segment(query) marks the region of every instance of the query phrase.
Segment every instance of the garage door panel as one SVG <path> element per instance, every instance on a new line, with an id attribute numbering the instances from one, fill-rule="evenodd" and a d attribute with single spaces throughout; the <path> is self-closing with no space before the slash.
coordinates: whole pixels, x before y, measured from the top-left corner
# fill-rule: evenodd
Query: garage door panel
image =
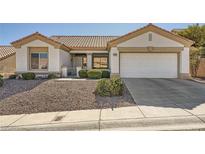
<path id="1" fill-rule="evenodd" d="M 120 73 L 121 77 L 128 78 L 177 78 L 177 54 L 175 53 L 121 53 L 120 56 Z"/>

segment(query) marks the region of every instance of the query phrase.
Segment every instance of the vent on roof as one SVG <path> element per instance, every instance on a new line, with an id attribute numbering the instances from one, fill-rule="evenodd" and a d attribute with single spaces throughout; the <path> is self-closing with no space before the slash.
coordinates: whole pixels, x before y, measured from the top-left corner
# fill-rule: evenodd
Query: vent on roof
<path id="1" fill-rule="evenodd" d="M 149 33 L 148 36 L 148 40 L 151 41 L 152 41 L 152 33 Z"/>

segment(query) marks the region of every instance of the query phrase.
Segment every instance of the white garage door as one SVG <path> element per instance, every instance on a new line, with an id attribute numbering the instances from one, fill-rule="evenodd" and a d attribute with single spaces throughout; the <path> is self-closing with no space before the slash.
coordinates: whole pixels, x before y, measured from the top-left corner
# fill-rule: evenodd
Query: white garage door
<path id="1" fill-rule="evenodd" d="M 177 54 L 175 53 L 120 53 L 120 73 L 121 77 L 126 78 L 177 78 Z"/>

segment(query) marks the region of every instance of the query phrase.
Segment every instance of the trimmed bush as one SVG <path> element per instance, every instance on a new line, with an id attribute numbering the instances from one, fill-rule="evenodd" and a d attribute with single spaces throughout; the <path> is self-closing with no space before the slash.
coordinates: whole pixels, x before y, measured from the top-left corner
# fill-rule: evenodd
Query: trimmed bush
<path id="1" fill-rule="evenodd" d="M 35 74 L 31 72 L 27 72 L 29 73 L 22 73 L 22 78 L 25 80 L 34 80 L 35 78 Z"/>
<path id="2" fill-rule="evenodd" d="M 110 79 L 111 85 L 111 90 L 110 88 L 111 92 L 111 95 L 114 96 L 121 96 L 123 92 L 123 83 L 121 79 L 119 78 L 114 77 L 116 78 L 112 78 Z"/>
<path id="3" fill-rule="evenodd" d="M 54 79 L 59 77 L 54 73 L 49 73 L 48 75 L 48 79 Z"/>
<path id="4" fill-rule="evenodd" d="M 9 79 L 16 79 L 17 75 L 13 74 L 9 76 Z"/>
<path id="5" fill-rule="evenodd" d="M 80 70 L 78 73 L 80 78 L 87 78 L 88 77 L 87 70 Z"/>
<path id="6" fill-rule="evenodd" d="M 110 87 L 111 84 L 110 83 L 109 79 L 100 79 L 102 80 L 98 81 L 96 89 L 96 94 L 102 96 L 111 96 Z"/>
<path id="7" fill-rule="evenodd" d="M 93 70 L 95 69 L 91 70 L 90 70 L 87 72 L 88 78 L 93 79 L 98 79 L 102 78 L 102 71 L 98 70 Z"/>
<path id="8" fill-rule="evenodd" d="M 110 78 L 110 71 L 106 70 L 102 70 L 102 78 Z"/>
<path id="9" fill-rule="evenodd" d="M 123 91 L 123 84 L 120 78 L 112 78 L 110 79 L 102 79 L 99 81 L 98 81 L 96 89 L 96 91 L 95 91 L 97 95 L 104 96 L 121 96 Z"/>
<path id="10" fill-rule="evenodd" d="M 0 87 L 2 87 L 4 82 L 3 80 L 3 76 L 1 74 L 0 77 Z"/>

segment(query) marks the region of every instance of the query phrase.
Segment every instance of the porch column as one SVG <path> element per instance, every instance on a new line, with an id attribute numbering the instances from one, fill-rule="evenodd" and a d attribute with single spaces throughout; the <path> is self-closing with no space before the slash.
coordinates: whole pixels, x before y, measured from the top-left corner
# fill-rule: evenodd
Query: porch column
<path id="1" fill-rule="evenodd" d="M 90 69 L 92 69 L 92 54 L 91 53 L 87 53 L 87 67 L 88 71 Z"/>
<path id="2" fill-rule="evenodd" d="M 120 74 L 120 65 L 119 67 L 120 63 L 120 60 L 119 62 L 120 57 L 119 59 L 120 55 L 119 51 L 116 47 L 112 47 L 109 54 L 110 59 L 110 63 L 111 75 L 116 76 L 116 75 L 119 76 Z"/>
<path id="3" fill-rule="evenodd" d="M 179 78 L 183 79 L 187 79 L 190 78 L 190 69 L 189 62 L 190 64 L 189 60 L 190 62 L 189 55 L 189 48 L 185 47 L 183 51 L 181 51 L 179 59 Z"/>

